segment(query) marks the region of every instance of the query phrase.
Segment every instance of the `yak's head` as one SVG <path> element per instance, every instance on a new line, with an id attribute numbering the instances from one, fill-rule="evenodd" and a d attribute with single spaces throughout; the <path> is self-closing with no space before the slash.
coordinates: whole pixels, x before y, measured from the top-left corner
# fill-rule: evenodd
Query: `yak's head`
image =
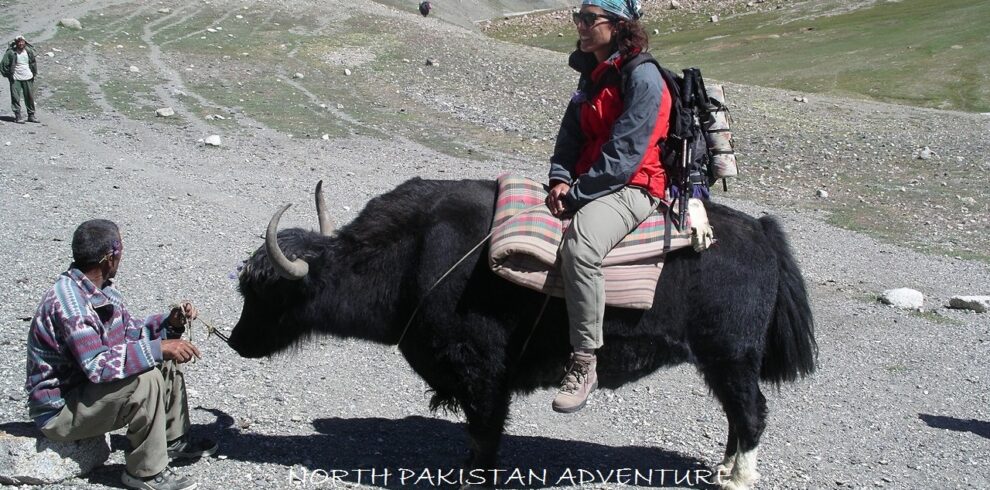
<path id="1" fill-rule="evenodd" d="M 295 228 L 278 232 L 278 220 L 290 205 L 285 205 L 275 213 L 268 226 L 265 243 L 245 262 L 239 276 L 239 289 L 245 303 L 240 318 L 230 335 L 229 344 L 240 356 L 254 358 L 273 354 L 297 343 L 311 333 L 313 312 L 326 284 L 325 270 L 328 264 L 329 235 L 333 232 L 324 207 L 321 180 L 316 189 L 316 204 L 320 227 L 320 233 Z"/>

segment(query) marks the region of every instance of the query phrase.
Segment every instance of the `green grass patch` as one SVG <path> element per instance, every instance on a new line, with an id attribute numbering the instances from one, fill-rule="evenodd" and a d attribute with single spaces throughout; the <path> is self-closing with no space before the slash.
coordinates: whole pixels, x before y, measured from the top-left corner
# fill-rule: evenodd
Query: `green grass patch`
<path id="1" fill-rule="evenodd" d="M 726 17 L 717 23 L 708 22 L 708 15 L 683 13 L 672 15 L 661 23 L 657 21 L 647 22 L 647 30 L 659 29 L 662 35 L 653 37 L 652 52 L 671 68 L 700 66 L 708 77 L 740 83 L 844 96 L 868 97 L 876 100 L 920 106 L 978 112 L 990 111 L 990 30 L 985 23 L 990 17 L 990 2 L 975 0 L 906 0 L 898 2 L 878 2 L 872 6 L 844 13 L 803 17 L 791 8 Z M 539 32 L 534 38 L 532 29 L 521 26 L 500 30 L 495 36 L 502 39 L 567 52 L 573 50 L 575 36 L 573 26 L 560 37 L 554 31 Z M 815 1 L 797 4 L 813 9 Z M 671 32 L 670 25 L 678 26 L 676 32 Z"/>
<path id="2" fill-rule="evenodd" d="M 950 318 L 944 316 L 934 311 L 910 311 L 909 314 L 914 317 L 920 318 L 930 323 L 949 326 L 959 326 L 963 325 L 963 322 Z"/>
<path id="3" fill-rule="evenodd" d="M 90 97 L 85 82 L 79 77 L 75 75 L 63 75 L 53 79 L 47 83 L 51 85 L 51 92 L 46 98 L 46 105 L 69 111 L 85 114 L 98 112 L 99 110 Z"/>

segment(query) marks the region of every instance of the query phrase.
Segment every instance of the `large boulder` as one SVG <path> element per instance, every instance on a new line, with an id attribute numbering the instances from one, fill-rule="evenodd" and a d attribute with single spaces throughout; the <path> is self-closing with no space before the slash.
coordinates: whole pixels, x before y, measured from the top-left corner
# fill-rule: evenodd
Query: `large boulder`
<path id="1" fill-rule="evenodd" d="M 69 29 L 76 30 L 81 30 L 82 26 L 79 20 L 72 18 L 66 18 L 59 20 L 58 25 Z"/>
<path id="2" fill-rule="evenodd" d="M 883 303 L 897 308 L 919 310 L 923 307 L 924 297 L 921 292 L 908 288 L 897 288 L 883 291 L 879 296 L 879 300 Z"/>
<path id="3" fill-rule="evenodd" d="M 107 460 L 110 454 L 109 433 L 99 437 L 72 442 L 57 442 L 47 439 L 31 422 L 14 422 L 0 425 L 0 484 L 52 484 L 87 473 Z"/>
<path id="4" fill-rule="evenodd" d="M 950 299 L 949 306 L 950 308 L 971 310 L 980 313 L 984 313 L 990 310 L 990 296 L 955 296 Z"/>

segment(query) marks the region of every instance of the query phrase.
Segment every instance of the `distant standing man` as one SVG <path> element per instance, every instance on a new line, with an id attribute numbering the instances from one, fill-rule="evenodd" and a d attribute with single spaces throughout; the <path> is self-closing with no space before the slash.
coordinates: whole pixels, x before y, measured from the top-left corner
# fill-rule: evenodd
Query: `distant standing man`
<path id="1" fill-rule="evenodd" d="M 35 114 L 34 79 L 37 74 L 36 56 L 32 46 L 26 40 L 23 36 L 18 36 L 10 45 L 0 63 L 0 73 L 10 81 L 11 106 L 17 123 L 24 123 L 21 113 L 21 99 L 23 98 L 27 113 L 27 122 L 40 123 Z"/>
<path id="2" fill-rule="evenodd" d="M 44 435 L 56 441 L 71 441 L 98 436 L 126 426 L 131 449 L 126 455 L 126 468 L 121 478 L 126 487 L 150 490 L 192 490 L 198 483 L 174 473 L 169 466 L 170 459 L 187 459 L 210 455 L 217 451 L 216 442 L 189 438 L 190 421 L 183 374 L 177 365 L 200 356 L 199 349 L 181 337 L 188 319 L 195 318 L 198 313 L 191 303 L 185 302 L 168 313 L 153 315 L 143 320 L 133 317 L 112 283 L 122 260 L 123 244 L 118 227 L 111 221 L 99 219 L 84 222 L 75 230 L 72 241 L 73 262 L 44 296 L 32 320 L 27 343 L 27 382 L 29 414 Z"/>

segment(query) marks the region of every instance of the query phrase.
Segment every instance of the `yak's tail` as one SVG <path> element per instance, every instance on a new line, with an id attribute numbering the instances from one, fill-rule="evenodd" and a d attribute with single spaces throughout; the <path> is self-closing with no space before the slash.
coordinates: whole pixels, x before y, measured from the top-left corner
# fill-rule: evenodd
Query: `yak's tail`
<path id="1" fill-rule="evenodd" d="M 764 232 L 776 254 L 779 266 L 778 290 L 774 310 L 767 334 L 765 351 L 760 372 L 761 379 L 778 385 L 782 382 L 795 380 L 813 373 L 816 367 L 818 349 L 814 334 L 814 321 L 804 281 L 787 241 L 785 234 L 774 218 L 766 216 L 759 219 Z"/>

